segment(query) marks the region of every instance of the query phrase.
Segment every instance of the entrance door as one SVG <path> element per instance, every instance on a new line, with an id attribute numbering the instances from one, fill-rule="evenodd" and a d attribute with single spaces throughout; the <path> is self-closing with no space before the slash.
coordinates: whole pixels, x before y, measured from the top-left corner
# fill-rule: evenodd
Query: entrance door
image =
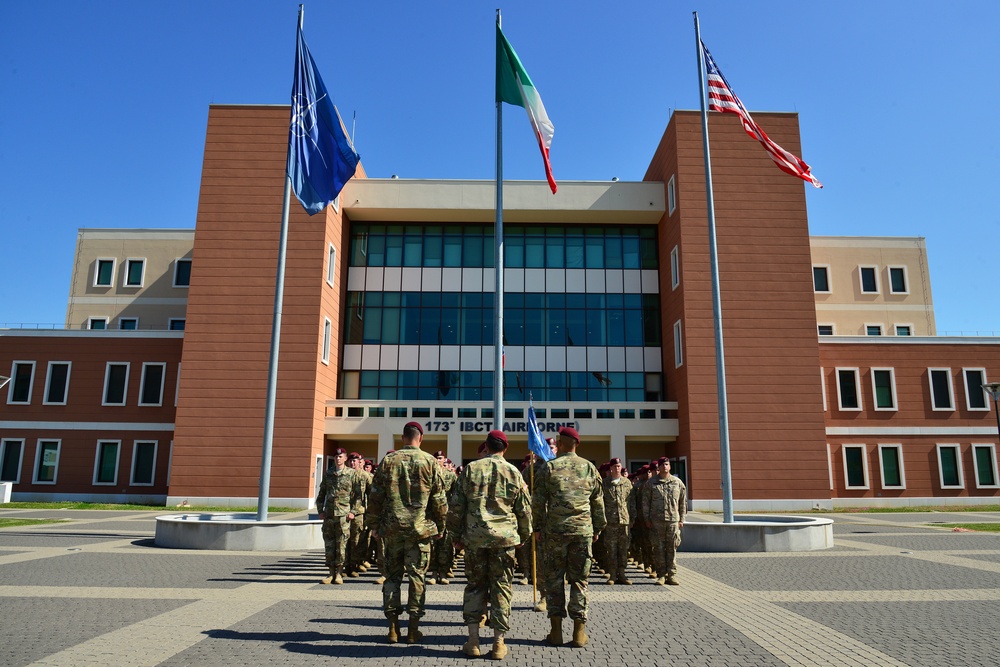
<path id="1" fill-rule="evenodd" d="M 323 456 L 321 455 L 316 457 L 315 463 L 314 482 L 314 489 L 313 496 L 314 500 L 318 494 L 324 473 L 323 464 Z"/>

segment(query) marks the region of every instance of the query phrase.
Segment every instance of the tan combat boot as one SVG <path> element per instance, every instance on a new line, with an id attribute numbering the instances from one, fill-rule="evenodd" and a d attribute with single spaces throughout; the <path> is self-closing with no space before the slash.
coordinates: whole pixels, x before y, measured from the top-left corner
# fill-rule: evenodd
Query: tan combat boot
<path id="1" fill-rule="evenodd" d="M 399 635 L 400 633 L 398 616 L 388 616 L 389 624 L 389 631 L 387 637 L 388 643 L 395 644 L 399 642 Z"/>
<path id="2" fill-rule="evenodd" d="M 679 583 L 675 577 L 675 575 L 670 574 L 666 579 L 666 584 L 675 586 L 679 585 Z"/>
<path id="3" fill-rule="evenodd" d="M 321 580 L 321 584 L 328 585 L 332 584 L 334 579 L 336 575 L 336 569 L 330 569 L 329 572 L 330 572 L 329 576 L 325 577 Z"/>
<path id="4" fill-rule="evenodd" d="M 579 620 L 574 620 L 574 626 L 573 637 L 571 642 L 571 646 L 579 648 L 585 646 L 588 642 L 588 637 L 585 630 L 585 621 Z"/>
<path id="5" fill-rule="evenodd" d="M 472 657 L 478 657 L 481 655 L 479 639 L 479 623 L 469 623 L 468 626 L 469 637 L 467 642 L 462 646 L 462 653 L 467 656 Z"/>
<path id="6" fill-rule="evenodd" d="M 340 585 L 344 583 L 342 576 L 343 568 L 338 568 L 332 581 L 333 584 Z"/>
<path id="7" fill-rule="evenodd" d="M 551 625 L 551 630 L 549 634 L 546 638 L 547 642 L 552 645 L 559 646 L 563 645 L 562 628 L 561 624 L 563 619 L 559 617 L 550 617 Z"/>
<path id="8" fill-rule="evenodd" d="M 423 635 L 418 629 L 419 623 L 419 619 L 411 616 L 408 623 L 407 644 L 417 644 Z"/>
<path id="9" fill-rule="evenodd" d="M 547 611 L 547 605 L 546 600 L 543 595 L 539 600 L 534 606 L 533 610 L 537 612 L 542 612 Z"/>
<path id="10" fill-rule="evenodd" d="M 499 631 L 495 631 L 494 640 L 490 657 L 495 660 L 501 660 L 505 658 L 508 653 L 508 649 L 505 644 L 504 637 L 505 633 Z"/>

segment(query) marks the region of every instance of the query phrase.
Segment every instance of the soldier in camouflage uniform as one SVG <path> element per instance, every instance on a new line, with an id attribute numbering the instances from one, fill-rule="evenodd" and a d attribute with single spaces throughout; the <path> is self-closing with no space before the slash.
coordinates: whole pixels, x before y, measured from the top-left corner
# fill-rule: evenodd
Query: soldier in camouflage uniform
<path id="1" fill-rule="evenodd" d="M 680 479 L 670 473 L 670 460 L 663 456 L 658 462 L 656 476 L 645 483 L 642 498 L 642 503 L 645 525 L 649 531 L 653 548 L 653 557 L 658 585 L 680 585 L 676 578 L 676 548 L 681 544 L 681 532 L 686 514 L 686 487 Z"/>
<path id="2" fill-rule="evenodd" d="M 609 474 L 603 481 L 603 496 L 607 521 L 607 525 L 602 533 L 606 551 L 608 584 L 631 584 L 625 574 L 627 564 L 630 533 L 630 528 L 635 518 L 635 497 L 632 483 L 621 474 L 622 467 L 620 458 L 613 458 L 609 463 Z"/>
<path id="3" fill-rule="evenodd" d="M 357 514 L 363 513 L 364 492 L 361 479 L 355 470 L 345 465 L 347 454 L 343 448 L 337 448 L 334 453 L 334 466 L 327 471 L 320 486 L 316 501 L 319 517 L 323 521 L 322 529 L 325 545 L 325 560 L 330 575 L 321 581 L 325 584 L 341 584 L 346 550 L 350 529 L 350 524 Z"/>
<path id="4" fill-rule="evenodd" d="M 446 585 L 450 583 L 449 574 L 454 559 L 455 551 L 453 544 L 453 538 L 447 530 L 440 540 L 436 540 L 432 545 L 431 564 L 429 568 L 429 574 L 426 580 L 426 584 L 439 584 Z M 450 497 L 451 491 L 458 476 L 447 467 L 448 460 L 444 451 L 437 451 L 433 455 L 441 467 L 444 480 L 446 497 Z"/>
<path id="5" fill-rule="evenodd" d="M 558 457 L 546 464 L 535 480 L 535 495 L 533 499 L 533 524 L 542 533 L 545 551 L 543 567 L 548 614 L 552 627 L 546 641 L 554 645 L 562 645 L 562 619 L 568 614 L 574 621 L 573 646 L 582 648 L 588 641 L 585 628 L 587 617 L 587 583 L 592 563 L 592 544 L 598 537 L 606 522 L 602 491 L 599 475 L 592 463 L 576 455 L 580 435 L 572 427 L 562 427 L 559 432 Z M 567 609 L 564 582 L 570 586 L 570 601 Z"/>
<path id="6" fill-rule="evenodd" d="M 410 581 L 406 609 L 409 615 L 407 643 L 416 644 L 422 636 L 418 628 L 420 618 L 425 614 L 425 575 L 429 564 L 432 539 L 439 539 L 445 528 L 447 504 L 441 467 L 431 455 L 419 449 L 424 431 L 418 422 L 410 422 L 404 427 L 402 437 L 403 447 L 387 455 L 378 467 L 369 495 L 366 525 L 372 529 L 372 537 L 384 537 L 385 582 L 383 586 L 383 610 L 389 622 L 388 642 L 399 642 L 399 616 L 403 609 L 401 602 L 401 586 L 404 572 Z"/>
<path id="7" fill-rule="evenodd" d="M 364 458 L 359 454 L 353 451 L 348 458 L 348 465 L 354 469 L 361 480 L 362 490 L 362 498 L 361 513 L 356 513 L 350 524 L 350 532 L 347 547 L 347 554 L 345 570 L 349 577 L 357 577 L 360 573 L 368 571 L 365 563 L 368 551 L 369 533 L 364 527 L 364 509 L 367 502 L 367 495 L 373 476 L 363 469 Z"/>
<path id="8" fill-rule="evenodd" d="M 509 443 L 501 430 L 492 430 L 487 437 L 488 456 L 470 463 L 456 482 L 449 503 L 448 528 L 456 543 L 456 548 L 466 548 L 465 569 L 468 581 L 464 593 L 463 618 L 468 628 L 469 638 L 462 650 L 466 656 L 479 656 L 479 626 L 489 601 L 494 638 L 491 655 L 492 659 L 503 659 L 508 651 L 503 639 L 508 631 L 511 608 L 515 547 L 526 542 L 531 536 L 531 507 L 526 485 L 519 471 L 502 457 Z"/>

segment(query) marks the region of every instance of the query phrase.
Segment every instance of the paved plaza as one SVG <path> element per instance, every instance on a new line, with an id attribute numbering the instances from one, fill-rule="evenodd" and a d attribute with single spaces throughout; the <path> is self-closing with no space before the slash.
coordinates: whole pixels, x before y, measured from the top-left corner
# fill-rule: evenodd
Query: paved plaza
<path id="1" fill-rule="evenodd" d="M 595 575 L 591 580 L 590 644 L 582 649 L 549 646 L 542 641 L 550 626 L 542 613 L 531 612 L 532 588 L 516 585 L 507 664 L 537 667 L 551 665 L 925 665 L 929 667 L 998 664 L 996 640 L 1000 624 L 1000 536 L 927 527 L 932 522 L 1000 521 L 998 513 L 834 514 L 835 548 L 820 552 L 756 554 L 680 553 L 679 587 L 660 587 L 634 569 L 630 571 L 634 586 L 607 586 Z M 466 635 L 460 612 L 464 578 L 458 576 L 449 586 L 428 586 L 428 612 L 423 622 L 424 640 L 417 646 L 385 644 L 380 588 L 371 572 L 337 587 L 318 584 L 325 572 L 322 552 L 241 552 L 168 550 L 154 546 L 155 513 L 0 509 L 0 517 L 65 518 L 69 523 L 0 529 L 0 665 L 97 665 L 232 666 L 277 665 L 447 665 L 467 662 L 459 651 Z M 484 644 L 493 634 L 483 629 Z"/>

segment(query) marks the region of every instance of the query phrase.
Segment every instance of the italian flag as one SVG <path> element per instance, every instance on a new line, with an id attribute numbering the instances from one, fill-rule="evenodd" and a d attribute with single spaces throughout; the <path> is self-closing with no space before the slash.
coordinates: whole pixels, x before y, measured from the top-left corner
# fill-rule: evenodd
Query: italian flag
<path id="1" fill-rule="evenodd" d="M 497 25 L 497 40 L 496 100 L 525 108 L 534 131 L 543 158 L 547 181 L 553 194 L 557 192 L 557 185 L 552 174 L 549 152 L 555 128 L 548 117 L 540 97 L 517 55 Z"/>

